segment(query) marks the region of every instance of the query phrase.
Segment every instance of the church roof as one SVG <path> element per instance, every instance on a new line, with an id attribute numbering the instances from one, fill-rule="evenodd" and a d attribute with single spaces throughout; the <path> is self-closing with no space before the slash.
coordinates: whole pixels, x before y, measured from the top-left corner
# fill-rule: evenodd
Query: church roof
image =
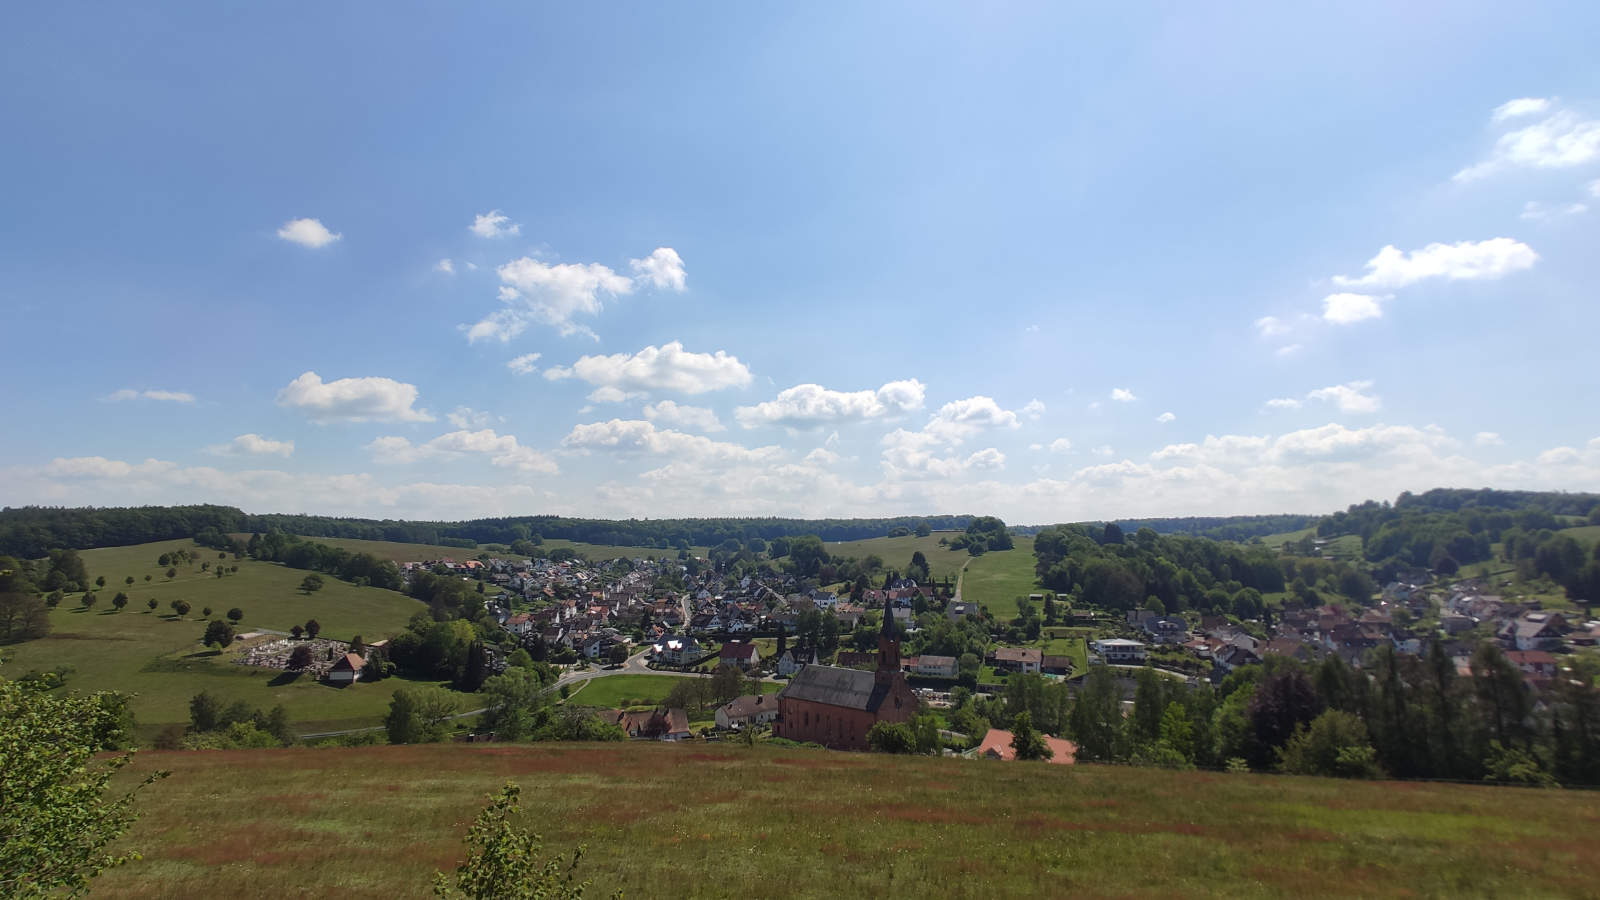
<path id="1" fill-rule="evenodd" d="M 889 693 L 888 685 L 879 685 L 875 672 L 830 666 L 809 665 L 798 672 L 780 694 L 780 698 L 810 701 L 852 709 L 875 711 Z"/>

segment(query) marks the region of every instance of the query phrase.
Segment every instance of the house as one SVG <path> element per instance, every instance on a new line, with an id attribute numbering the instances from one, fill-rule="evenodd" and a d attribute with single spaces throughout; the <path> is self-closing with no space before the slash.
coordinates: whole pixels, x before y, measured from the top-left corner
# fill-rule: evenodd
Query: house
<path id="1" fill-rule="evenodd" d="M 875 654 L 870 652 L 841 650 L 836 653 L 835 666 L 850 668 L 857 668 L 862 666 L 875 664 Z"/>
<path id="2" fill-rule="evenodd" d="M 984 739 L 976 752 L 976 758 L 1009 761 L 1014 761 L 1016 757 L 1012 744 L 1014 737 L 1013 733 L 1006 730 L 991 728 L 985 735 Z M 1070 741 L 1046 735 L 1042 738 L 1053 754 L 1048 761 L 1054 764 L 1071 765 L 1075 762 L 1076 745 Z"/>
<path id="3" fill-rule="evenodd" d="M 1541 612 L 1529 612 L 1515 622 L 1513 640 L 1516 650 L 1524 651 L 1553 649 L 1559 644 L 1562 636 L 1564 621 L 1559 615 Z"/>
<path id="4" fill-rule="evenodd" d="M 1074 667 L 1073 657 L 1046 654 L 1042 656 L 1041 669 L 1042 673 L 1057 675 L 1067 675 L 1071 673 Z"/>
<path id="5" fill-rule="evenodd" d="M 834 607 L 834 614 L 842 628 L 853 631 L 859 623 L 865 611 L 863 607 L 854 604 L 840 603 Z"/>
<path id="6" fill-rule="evenodd" d="M 1214 654 L 1214 663 L 1215 667 L 1225 672 L 1231 672 L 1241 667 L 1261 662 L 1261 658 L 1253 651 L 1245 647 L 1229 644 L 1222 647 Z"/>
<path id="7" fill-rule="evenodd" d="M 946 611 L 947 617 L 954 621 L 958 622 L 968 617 L 976 614 L 978 610 L 976 604 L 968 602 L 951 602 L 947 607 Z"/>
<path id="8" fill-rule="evenodd" d="M 1182 618 L 1174 617 L 1153 617 L 1145 620 L 1143 627 L 1153 643 L 1162 644 L 1179 644 L 1188 639 L 1187 624 Z"/>
<path id="9" fill-rule="evenodd" d="M 686 711 L 680 708 L 640 711 L 629 711 L 613 710 L 604 718 L 620 727 L 629 738 L 668 741 L 683 741 L 691 738 Z"/>
<path id="10" fill-rule="evenodd" d="M 867 750 L 867 732 L 877 722 L 904 723 L 918 710 L 918 700 L 901 671 L 898 636 L 888 616 L 878 636 L 877 670 L 871 672 L 833 666 L 809 665 L 800 670 L 778 695 L 779 715 L 774 727 L 777 736 L 796 741 L 819 743 L 832 749 Z"/>
<path id="11" fill-rule="evenodd" d="M 1518 667 L 1526 675 L 1542 679 L 1552 678 L 1556 674 L 1557 668 L 1556 658 L 1549 652 L 1540 650 L 1515 650 L 1504 653 L 1507 661 Z"/>
<path id="12" fill-rule="evenodd" d="M 362 656 L 354 653 L 346 653 L 334 663 L 328 672 L 326 678 L 330 683 L 339 684 L 350 684 L 359 680 L 362 669 L 366 666 L 365 660 Z"/>
<path id="13" fill-rule="evenodd" d="M 990 652 L 990 659 L 994 669 L 1029 673 L 1039 673 L 1042 666 L 1042 650 L 1035 648 L 998 648 Z"/>
<path id="14" fill-rule="evenodd" d="M 769 724 L 777 718 L 779 710 L 777 697 L 770 695 L 761 694 L 741 696 L 725 704 L 717 709 L 715 715 L 716 726 L 720 729 L 729 730 Z"/>
<path id="15" fill-rule="evenodd" d="M 652 647 L 653 658 L 658 662 L 670 665 L 684 665 L 697 659 L 704 653 L 696 637 L 690 636 L 670 637 Z"/>
<path id="16" fill-rule="evenodd" d="M 777 675 L 788 677 L 807 665 L 817 663 L 817 656 L 814 650 L 809 648 L 788 648 L 779 658 L 777 664 Z"/>
<path id="17" fill-rule="evenodd" d="M 524 636 L 532 632 L 534 627 L 534 617 L 526 612 L 507 617 L 504 623 L 505 629 L 515 635 Z"/>
<path id="18" fill-rule="evenodd" d="M 1105 664 L 1116 665 L 1142 665 L 1146 658 L 1146 646 L 1143 642 L 1126 639 L 1101 639 L 1093 642 L 1092 648 Z"/>
<path id="19" fill-rule="evenodd" d="M 958 671 L 957 658 L 952 656 L 946 656 L 923 654 L 911 660 L 911 671 L 915 674 L 921 676 L 953 679 L 957 677 Z"/>
<path id="20" fill-rule="evenodd" d="M 747 641 L 729 641 L 724 643 L 719 654 L 719 665 L 729 665 L 744 669 L 750 669 L 756 667 L 760 661 L 760 655 L 755 644 Z"/>

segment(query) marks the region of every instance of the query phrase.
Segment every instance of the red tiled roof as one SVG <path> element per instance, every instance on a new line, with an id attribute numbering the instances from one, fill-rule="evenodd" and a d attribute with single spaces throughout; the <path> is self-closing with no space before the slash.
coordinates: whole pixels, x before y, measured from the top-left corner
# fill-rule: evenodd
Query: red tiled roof
<path id="1" fill-rule="evenodd" d="M 1015 750 L 1011 747 L 1014 736 L 1010 731 L 990 728 L 978 750 L 979 756 L 994 757 L 1007 761 L 1015 759 Z M 1046 735 L 1043 739 L 1055 755 L 1048 761 L 1055 764 L 1072 765 L 1075 761 L 1076 745 L 1070 741 Z"/>

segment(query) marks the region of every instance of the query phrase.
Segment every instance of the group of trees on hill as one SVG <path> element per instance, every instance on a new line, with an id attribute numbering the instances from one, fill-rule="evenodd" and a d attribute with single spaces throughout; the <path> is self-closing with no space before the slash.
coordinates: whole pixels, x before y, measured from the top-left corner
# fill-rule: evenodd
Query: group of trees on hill
<path id="1" fill-rule="evenodd" d="M 1162 536 L 1145 527 L 1128 538 L 1114 522 L 1105 526 L 1065 525 L 1042 530 L 1035 537 L 1036 574 L 1041 585 L 1071 599 L 1074 605 L 1085 604 L 1119 612 L 1159 604 L 1161 612 L 1173 613 L 1190 609 L 1260 615 L 1261 593 L 1285 590 L 1285 574 L 1278 558 L 1271 550 L 1183 536 Z"/>

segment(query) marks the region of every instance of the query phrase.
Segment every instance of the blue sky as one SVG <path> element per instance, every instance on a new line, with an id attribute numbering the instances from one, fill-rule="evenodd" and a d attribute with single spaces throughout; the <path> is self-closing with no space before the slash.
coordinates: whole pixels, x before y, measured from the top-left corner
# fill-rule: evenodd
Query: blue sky
<path id="1" fill-rule="evenodd" d="M 263 511 L 446 518 L 551 512 L 596 516 L 823 515 L 984 512 L 1027 523 L 1143 515 L 1315 512 L 1434 486 L 1600 489 L 1600 372 L 1593 367 L 1600 204 L 1600 8 L 1593 4 L 1349 3 L 1317 11 L 1244 3 L 1225 13 L 1181 3 L 1073 10 L 1059 4 L 553 7 L 368 4 L 140 9 L 57 3 L 18 11 L 0 42 L 6 200 L 0 222 L 0 300 L 7 318 L 8 437 L 0 449 L 0 502 L 109 505 L 212 501 Z"/>

